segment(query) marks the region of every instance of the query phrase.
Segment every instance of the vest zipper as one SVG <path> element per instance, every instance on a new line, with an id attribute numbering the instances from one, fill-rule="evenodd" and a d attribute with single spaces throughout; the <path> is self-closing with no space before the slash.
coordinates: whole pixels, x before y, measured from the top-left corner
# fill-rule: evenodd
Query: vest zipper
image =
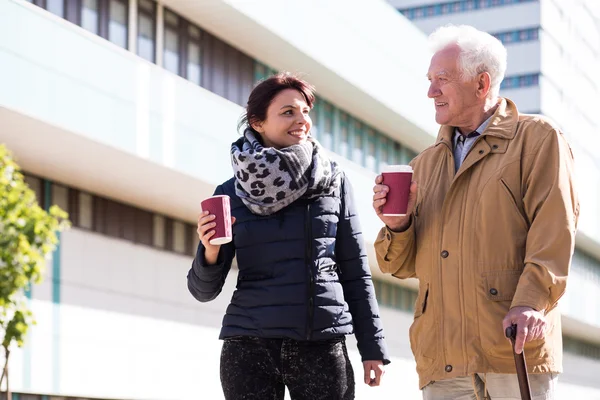
<path id="1" fill-rule="evenodd" d="M 305 228 L 306 234 L 306 250 L 305 255 L 308 277 L 308 302 L 307 325 L 306 340 L 310 340 L 312 335 L 314 307 L 314 278 L 312 264 L 313 266 L 312 257 L 312 229 L 310 211 L 310 203 L 307 207 Z"/>

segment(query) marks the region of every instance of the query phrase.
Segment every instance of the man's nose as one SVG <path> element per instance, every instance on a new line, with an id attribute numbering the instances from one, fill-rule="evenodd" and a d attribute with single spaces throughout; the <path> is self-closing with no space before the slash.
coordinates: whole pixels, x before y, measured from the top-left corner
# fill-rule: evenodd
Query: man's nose
<path id="1" fill-rule="evenodd" d="M 438 87 L 433 83 L 432 82 L 429 86 L 429 89 L 427 94 L 429 98 L 434 98 L 440 95 L 440 92 Z"/>

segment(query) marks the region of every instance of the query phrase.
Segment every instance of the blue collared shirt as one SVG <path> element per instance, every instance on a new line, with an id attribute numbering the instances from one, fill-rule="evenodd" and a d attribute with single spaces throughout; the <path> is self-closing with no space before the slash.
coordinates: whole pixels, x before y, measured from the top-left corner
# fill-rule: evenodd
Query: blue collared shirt
<path id="1" fill-rule="evenodd" d="M 491 116 L 483 122 L 475 131 L 465 138 L 462 150 L 457 148 L 457 144 L 458 140 L 462 135 L 458 129 L 456 127 L 453 139 L 453 148 L 455 163 L 455 173 L 459 169 L 467 155 L 472 146 L 476 140 L 484 131 L 488 125 L 492 117 Z"/>

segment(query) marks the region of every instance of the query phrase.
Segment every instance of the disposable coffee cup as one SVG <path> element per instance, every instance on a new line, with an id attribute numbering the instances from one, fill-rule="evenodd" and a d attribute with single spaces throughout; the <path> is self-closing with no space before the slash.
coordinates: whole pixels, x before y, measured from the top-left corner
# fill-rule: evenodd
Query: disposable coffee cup
<path id="1" fill-rule="evenodd" d="M 212 221 L 216 223 L 214 229 L 215 233 L 208 242 L 212 245 L 221 245 L 232 241 L 231 213 L 230 210 L 230 198 L 226 195 L 216 195 L 218 196 L 213 196 L 206 199 L 201 202 L 201 208 L 202 212 L 207 211 L 211 214 L 215 215 L 216 218 Z"/>
<path id="2" fill-rule="evenodd" d="M 389 187 L 389 191 L 386 197 L 386 202 L 383 206 L 383 216 L 405 216 L 407 213 L 408 202 L 413 173 L 412 167 L 408 165 L 390 165 L 385 167 L 382 173 L 383 180 L 383 184 Z"/>

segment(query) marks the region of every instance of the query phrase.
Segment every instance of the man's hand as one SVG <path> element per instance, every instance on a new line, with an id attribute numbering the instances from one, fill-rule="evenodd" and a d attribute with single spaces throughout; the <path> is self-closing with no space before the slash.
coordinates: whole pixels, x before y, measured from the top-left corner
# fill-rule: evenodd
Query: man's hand
<path id="1" fill-rule="evenodd" d="M 406 230 L 410 224 L 410 217 L 416 201 L 417 188 L 417 184 L 414 180 L 411 184 L 407 209 L 407 214 L 404 216 L 384 216 L 383 213 L 382 208 L 386 201 L 387 194 L 389 191 L 389 187 L 383 184 L 382 185 L 383 179 L 382 175 L 377 175 L 375 182 L 376 184 L 373 189 L 374 194 L 373 197 L 373 207 L 378 217 L 393 231 L 400 232 Z"/>
<path id="2" fill-rule="evenodd" d="M 385 372 L 383 361 L 379 360 L 369 360 L 363 361 L 364 375 L 364 383 L 372 387 L 380 385 L 381 378 Z M 372 376 L 374 373 L 374 377 Z"/>
<path id="3" fill-rule="evenodd" d="M 517 325 L 517 331 L 515 343 L 515 352 L 518 354 L 522 353 L 524 345 L 527 342 L 544 338 L 546 327 L 546 322 L 544 314 L 529 307 L 519 306 L 510 309 L 503 321 L 503 327 L 504 331 L 511 325 Z"/>

